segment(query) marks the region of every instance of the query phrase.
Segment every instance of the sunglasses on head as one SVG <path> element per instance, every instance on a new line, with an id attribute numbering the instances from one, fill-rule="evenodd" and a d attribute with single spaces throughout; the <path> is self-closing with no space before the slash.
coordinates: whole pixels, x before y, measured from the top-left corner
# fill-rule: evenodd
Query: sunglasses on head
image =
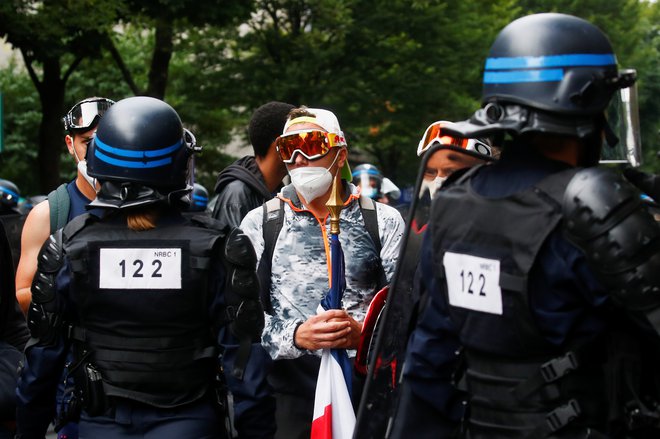
<path id="1" fill-rule="evenodd" d="M 478 139 L 474 139 L 459 137 L 449 133 L 444 129 L 450 122 L 439 121 L 432 124 L 428 127 L 418 145 L 417 153 L 419 157 L 434 144 L 437 143 L 462 149 L 475 152 L 479 154 L 491 157 L 493 155 L 491 146 Z"/>
<path id="2" fill-rule="evenodd" d="M 109 99 L 103 98 L 93 98 L 91 99 L 83 100 L 72 107 L 63 119 L 65 130 L 86 130 L 90 129 L 96 125 L 101 117 L 115 102 Z"/>
<path id="3" fill-rule="evenodd" d="M 324 156 L 334 147 L 346 146 L 345 138 L 340 134 L 331 133 L 315 130 L 302 130 L 281 135 L 276 142 L 277 151 L 284 163 L 290 164 L 294 162 L 296 153 L 301 153 L 307 160 L 315 160 Z"/>

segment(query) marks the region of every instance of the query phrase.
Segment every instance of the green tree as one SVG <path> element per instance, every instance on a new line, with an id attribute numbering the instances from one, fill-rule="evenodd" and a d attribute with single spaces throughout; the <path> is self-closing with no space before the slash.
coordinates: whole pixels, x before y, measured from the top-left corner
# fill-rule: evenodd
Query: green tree
<path id="1" fill-rule="evenodd" d="M 103 32 L 114 22 L 117 10 L 113 3 L 90 0 L 81 0 L 74 2 L 67 0 L 54 0 L 45 2 L 33 0 L 7 0 L 0 3 L 0 36 L 5 38 L 12 46 L 20 51 L 27 71 L 37 91 L 41 107 L 41 118 L 38 131 L 38 178 L 41 192 L 46 192 L 53 188 L 60 182 L 59 171 L 61 144 L 61 118 L 64 111 L 64 98 L 67 83 L 71 75 L 85 58 L 98 55 Z M 14 111 L 10 106 L 6 111 Z"/>
<path id="2" fill-rule="evenodd" d="M 261 0 L 256 2 L 258 10 L 244 26 L 224 33 L 220 46 L 224 62 L 214 58 L 212 54 L 200 60 L 200 70 L 209 76 L 207 90 L 244 118 L 257 106 L 274 99 L 297 104 L 325 107 L 334 110 L 347 134 L 354 161 L 372 160 L 391 178 L 411 182 L 419 164 L 415 152 L 417 143 L 428 123 L 440 119 L 464 119 L 478 106 L 481 67 L 490 41 L 515 11 L 514 2 L 505 0 L 495 1 L 344 0 L 340 1 Z"/>
<path id="3" fill-rule="evenodd" d="M 126 6 L 123 23 L 141 28 L 148 34 L 151 41 L 149 45 L 151 55 L 147 72 L 147 87 L 140 87 L 115 42 L 115 37 L 123 35 L 123 30 L 116 31 L 114 35 L 108 34 L 106 46 L 128 85 L 135 95 L 146 95 L 164 99 L 169 76 L 169 67 L 178 42 L 184 37 L 185 33 L 198 27 L 213 26 L 222 27 L 248 17 L 251 10 L 251 2 L 243 0 L 226 0 L 211 2 L 201 2 L 194 0 L 123 0 Z"/>

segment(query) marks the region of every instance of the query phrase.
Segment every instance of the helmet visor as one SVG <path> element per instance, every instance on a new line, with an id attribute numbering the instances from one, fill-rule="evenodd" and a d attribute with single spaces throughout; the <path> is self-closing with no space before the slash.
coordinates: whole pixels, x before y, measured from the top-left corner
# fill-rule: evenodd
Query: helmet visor
<path id="1" fill-rule="evenodd" d="M 601 151 L 601 163 L 617 163 L 628 164 L 634 167 L 641 166 L 641 145 L 637 90 L 636 83 L 634 83 L 629 86 L 621 89 L 615 94 L 606 110 L 606 116 L 609 127 L 618 138 L 618 142 L 605 142 Z"/>
<path id="2" fill-rule="evenodd" d="M 112 100 L 104 98 L 94 98 L 96 99 L 85 100 L 74 105 L 64 118 L 65 130 L 86 130 L 90 129 L 96 125 L 101 117 L 114 103 Z"/>
<path id="3" fill-rule="evenodd" d="M 448 133 L 445 129 L 447 122 L 439 121 L 431 124 L 426 130 L 418 145 L 417 155 L 420 156 L 429 149 L 432 145 L 436 143 L 447 146 L 451 146 L 491 157 L 493 154 L 491 146 L 478 139 L 472 139 L 460 137 Z"/>
<path id="4" fill-rule="evenodd" d="M 315 160 L 322 157 L 329 152 L 331 148 L 336 147 L 346 146 L 346 142 L 343 135 L 315 130 L 303 130 L 281 135 L 276 142 L 277 150 L 284 163 L 290 164 L 294 162 L 296 153 L 299 153 L 309 160 Z"/>

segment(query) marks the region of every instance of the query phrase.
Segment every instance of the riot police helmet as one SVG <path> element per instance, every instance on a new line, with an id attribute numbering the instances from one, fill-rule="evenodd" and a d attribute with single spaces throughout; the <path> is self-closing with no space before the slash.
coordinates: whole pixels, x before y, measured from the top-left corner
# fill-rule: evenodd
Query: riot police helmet
<path id="1" fill-rule="evenodd" d="M 635 75 L 631 72 L 618 70 L 616 57 L 607 36 L 597 27 L 585 20 L 574 16 L 557 13 L 543 13 L 522 17 L 510 23 L 499 33 L 490 49 L 485 65 L 482 94 L 482 108 L 475 113 L 469 121 L 459 123 L 455 128 L 457 134 L 474 137 L 506 132 L 516 135 L 528 132 L 538 132 L 586 138 L 604 129 L 604 112 L 615 92 L 634 83 Z"/>
<path id="2" fill-rule="evenodd" d="M 100 207 L 119 208 L 141 205 L 162 201 L 175 202 L 189 194 L 192 189 L 193 153 L 200 151 L 192 134 L 184 129 L 177 113 L 170 105 L 161 100 L 150 97 L 140 96 L 123 99 L 110 107 L 99 123 L 95 136 L 90 143 L 87 153 L 88 174 L 101 182 L 101 189 L 92 205 Z"/>
<path id="3" fill-rule="evenodd" d="M 200 212 L 206 211 L 208 206 L 209 198 L 209 194 L 207 189 L 202 185 L 196 182 L 194 182 L 190 203 L 187 211 Z"/>
<path id="4" fill-rule="evenodd" d="M 18 205 L 20 197 L 20 192 L 16 184 L 11 181 L 4 179 L 0 179 L 0 211 L 15 211 Z"/>
<path id="5" fill-rule="evenodd" d="M 366 163 L 355 167 L 351 175 L 353 183 L 360 186 L 362 195 L 367 196 L 373 199 L 378 199 L 381 194 L 381 188 L 383 181 L 383 175 L 379 169 L 373 164 Z"/>

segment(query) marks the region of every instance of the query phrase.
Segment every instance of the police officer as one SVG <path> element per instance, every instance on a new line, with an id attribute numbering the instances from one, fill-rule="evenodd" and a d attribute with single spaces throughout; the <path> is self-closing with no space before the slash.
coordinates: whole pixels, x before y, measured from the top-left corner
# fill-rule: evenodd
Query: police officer
<path id="1" fill-rule="evenodd" d="M 20 209 L 19 202 L 21 198 L 20 191 L 16 184 L 11 181 L 4 179 L 0 179 L 0 221 L 2 221 L 10 245 L 14 271 L 16 270 L 20 256 L 21 232 L 25 218 Z"/>
<path id="2" fill-rule="evenodd" d="M 168 104 L 150 97 L 133 97 L 118 102 L 104 116 L 87 152 L 89 174 L 102 184 L 92 206 L 106 210 L 103 218 L 86 214 L 78 217 L 51 236 L 41 251 L 27 319 L 32 338 L 26 350 L 26 360 L 18 385 L 18 436 L 24 438 L 43 438 L 53 413 L 55 387 L 68 351 L 72 349 L 75 359 L 69 371 L 75 375 L 76 399 L 70 407 L 81 407 L 80 437 L 165 438 L 225 438 L 224 413 L 229 408 L 220 382 L 219 345 L 247 340 L 247 355 L 230 372 L 241 379 L 245 370 L 252 374 L 250 343 L 259 343 L 264 314 L 258 303 L 258 285 L 255 272 L 256 257 L 247 237 L 237 229 L 230 232 L 217 229 L 217 223 L 205 217 L 186 219 L 180 214 L 182 199 L 191 191 L 190 174 L 193 153 L 198 151 L 191 135 L 183 129 L 178 115 Z M 254 406 L 253 430 L 273 422 L 272 413 Z"/>
<path id="3" fill-rule="evenodd" d="M 391 436 L 497 438 L 530 438 L 621 437 L 623 426 L 638 427 L 638 437 L 657 437 L 657 414 L 638 385 L 641 375 L 632 345 L 648 340 L 647 352 L 657 360 L 657 338 L 648 319 L 632 325 L 632 312 L 650 315 L 659 301 L 660 234 L 651 217 L 639 202 L 639 194 L 618 175 L 592 167 L 597 164 L 603 137 L 613 140 L 603 113 L 614 92 L 633 83 L 632 76 L 618 70 L 610 42 L 598 28 L 578 17 L 551 13 L 527 16 L 514 21 L 501 31 L 491 48 L 484 72 L 482 106 L 469 121 L 456 125 L 455 134 L 474 138 L 491 134 L 509 135 L 498 163 L 472 168 L 436 196 L 422 250 L 421 264 L 422 286 L 431 298 L 413 334 L 405 360 L 402 395 Z M 612 312 L 612 305 L 622 305 L 630 313 Z M 620 285 L 628 283 L 628 295 Z"/>

